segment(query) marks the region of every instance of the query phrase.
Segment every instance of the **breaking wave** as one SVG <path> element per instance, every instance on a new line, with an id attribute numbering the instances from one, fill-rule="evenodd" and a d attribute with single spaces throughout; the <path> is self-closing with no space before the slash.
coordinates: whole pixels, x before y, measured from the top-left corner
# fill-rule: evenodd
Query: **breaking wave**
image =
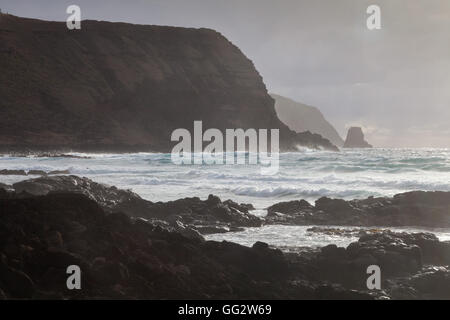
<path id="1" fill-rule="evenodd" d="M 79 158 L 65 158 L 13 157 L 5 155 L 0 158 L 0 169 L 42 170 L 47 171 L 68 169 L 72 174 L 89 177 L 96 181 L 123 188 L 131 189 L 145 198 L 154 201 L 166 201 L 191 196 L 207 197 L 211 192 L 223 198 L 254 204 L 257 209 L 264 208 L 276 202 L 302 198 L 312 202 L 323 196 L 348 199 L 363 198 L 370 196 L 391 196 L 397 193 L 415 190 L 433 190 L 450 191 L 450 149 L 356 149 L 337 152 L 304 150 L 280 154 L 280 165 L 279 172 L 272 176 L 261 175 L 259 166 L 251 165 L 172 165 L 170 154 L 154 153 L 116 154 L 72 153 Z M 13 183 L 30 177 L 25 176 L 0 176 L 0 182 Z"/>

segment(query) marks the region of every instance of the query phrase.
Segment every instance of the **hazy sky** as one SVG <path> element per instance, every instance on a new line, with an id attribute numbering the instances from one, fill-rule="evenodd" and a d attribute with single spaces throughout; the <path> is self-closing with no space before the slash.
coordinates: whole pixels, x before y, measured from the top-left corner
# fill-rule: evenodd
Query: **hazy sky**
<path id="1" fill-rule="evenodd" d="M 450 0 L 220 0 L 53 0 L 0 0 L 0 9 L 16 15 L 62 21 L 66 19 L 66 7 L 71 4 L 78 4 L 82 10 L 82 19 L 91 19 L 150 24 L 213 28 L 223 34 L 240 48 L 255 64 L 270 91 L 318 107 L 345 139 L 346 129 L 353 124 L 365 127 L 367 139 L 376 146 L 425 146 L 450 147 Z M 369 31 L 366 26 L 366 9 L 371 3 L 381 6 L 382 30 Z"/>

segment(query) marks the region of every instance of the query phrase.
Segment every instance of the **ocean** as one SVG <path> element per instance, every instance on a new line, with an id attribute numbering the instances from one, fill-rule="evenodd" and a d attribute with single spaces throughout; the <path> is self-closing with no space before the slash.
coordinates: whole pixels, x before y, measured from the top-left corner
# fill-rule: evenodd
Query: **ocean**
<path id="1" fill-rule="evenodd" d="M 280 153 L 280 165 L 279 172 L 273 176 L 262 175 L 258 165 L 174 165 L 169 154 L 151 153 L 117 154 L 97 154 L 75 153 L 70 154 L 90 158 L 32 157 L 18 157 L 3 155 L 0 159 L 0 169 L 46 170 L 69 170 L 71 174 L 88 177 L 95 181 L 125 189 L 130 189 L 149 201 L 167 201 L 196 196 L 205 199 L 210 194 L 218 195 L 222 200 L 231 199 L 237 202 L 253 204 L 256 209 L 252 214 L 265 216 L 267 207 L 277 202 L 304 199 L 312 203 L 322 196 L 346 199 L 359 199 L 371 196 L 392 196 L 398 193 L 416 190 L 433 191 L 450 191 L 450 149 L 354 149 L 337 152 L 305 150 L 293 153 Z M 317 235 L 306 231 L 306 227 L 267 226 L 260 228 L 252 228 L 242 232 L 207 236 L 209 239 L 234 241 L 248 246 L 256 240 L 279 246 L 318 246 L 334 243 L 344 246 L 358 238 Z M 6 176 L 0 176 L 0 182 L 10 184 L 33 176 Z M 450 230 L 430 230 L 444 240 L 450 239 Z"/>

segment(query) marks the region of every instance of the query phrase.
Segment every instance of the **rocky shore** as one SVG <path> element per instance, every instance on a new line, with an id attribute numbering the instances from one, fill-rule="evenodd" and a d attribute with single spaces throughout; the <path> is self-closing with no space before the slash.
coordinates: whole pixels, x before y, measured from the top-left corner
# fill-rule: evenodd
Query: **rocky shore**
<path id="1" fill-rule="evenodd" d="M 122 212 L 130 217 L 143 218 L 157 224 L 166 226 L 196 237 L 199 231 L 203 234 L 236 231 L 243 227 L 260 227 L 264 221 L 248 212 L 255 208 L 250 204 L 239 204 L 230 200 L 222 201 L 217 196 L 211 195 L 205 201 L 197 197 L 181 199 L 164 203 L 147 201 L 132 191 L 119 189 L 114 186 L 110 187 L 93 181 L 87 178 L 70 175 L 71 176 L 44 176 L 39 178 L 22 181 L 3 188 L 15 190 L 19 194 L 23 193 L 36 196 L 48 194 L 52 192 L 70 192 L 83 194 L 97 203 L 107 212 Z"/>
<path id="2" fill-rule="evenodd" d="M 395 195 L 391 197 L 376 198 L 372 197 L 362 200 L 356 200 L 348 201 L 323 197 L 317 200 L 314 206 L 304 200 L 284 202 L 278 203 L 268 208 L 268 213 L 264 223 L 277 224 L 302 225 L 374 226 L 396 227 L 403 226 L 442 227 L 450 227 L 450 192 L 434 192 L 414 191 Z"/>
<path id="3" fill-rule="evenodd" d="M 205 241 L 200 237 L 192 238 L 139 219 L 133 219 L 122 213 L 108 213 L 98 204 L 87 196 L 77 193 L 53 193 L 43 196 L 34 196 L 23 193 L 7 192 L 0 188 L 0 297 L 5 298 L 60 299 L 115 298 L 138 299 L 213 299 L 252 298 L 256 299 L 273 298 L 312 298 L 337 296 L 341 291 L 352 297 L 369 297 L 346 289 L 323 285 L 297 283 L 291 280 L 293 276 L 290 264 L 281 251 L 268 248 L 266 244 L 258 243 L 250 248 L 227 242 L 222 243 Z M 66 268 L 70 265 L 79 265 L 82 271 L 82 290 L 72 290 L 66 288 Z"/>
<path id="4" fill-rule="evenodd" d="M 378 265 L 382 273 L 382 281 L 381 290 L 370 291 L 374 298 L 381 299 L 450 299 L 450 243 L 440 241 L 431 233 L 396 233 L 389 231 L 382 231 L 374 233 L 362 235 L 358 241 L 352 243 L 346 248 L 341 248 L 334 245 L 329 245 L 318 250 L 311 250 L 311 252 L 290 255 L 290 260 L 296 275 L 300 275 L 307 281 L 320 281 L 336 284 L 362 292 L 367 292 L 366 281 L 368 277 L 366 270 L 369 265 Z"/>
<path id="5" fill-rule="evenodd" d="M 207 200 L 188 198 L 166 203 L 154 203 L 143 199 L 132 192 L 102 185 L 85 178 L 73 176 L 53 176 L 22 181 L 11 186 L 0 185 L 0 298 L 51 299 L 264 299 L 450 299 L 450 243 L 440 241 L 431 233 L 397 233 L 374 229 L 359 233 L 359 240 L 344 248 L 331 245 L 317 249 L 310 248 L 295 252 L 285 253 L 259 241 L 249 248 L 229 242 L 206 241 L 200 233 L 221 232 L 246 226 L 258 227 L 265 221 L 250 214 L 251 206 L 223 200 L 211 195 Z M 438 193 L 412 193 L 393 198 L 391 202 L 398 206 L 403 203 L 428 205 L 438 209 L 445 204 L 445 195 Z M 268 221 L 275 222 L 271 217 L 280 217 L 276 212 L 283 211 L 285 216 L 296 216 L 299 210 L 316 210 L 300 201 L 296 203 L 279 204 L 270 208 Z M 82 271 L 82 290 L 68 290 L 66 286 L 66 268 L 70 265 L 79 265 Z M 382 272 L 382 290 L 367 290 L 367 267 L 371 265 L 378 265 Z M 340 232 L 336 229 L 315 229 L 314 232 Z M 335 206 L 338 213 L 344 209 L 344 201 Z"/>
<path id="6" fill-rule="evenodd" d="M 393 197 L 386 197 L 378 198 L 370 197 L 366 199 L 349 201 L 324 197 L 317 200 L 314 205 L 304 200 L 297 200 L 277 203 L 267 208 L 267 216 L 263 218 L 256 217 L 250 213 L 254 209 L 252 204 L 239 204 L 231 200 L 222 201 L 219 197 L 211 195 L 205 200 L 195 197 L 166 202 L 153 202 L 143 199 L 135 193 L 129 190 L 124 190 L 94 182 L 88 178 L 71 175 L 57 176 L 58 172 L 51 172 L 38 178 L 25 180 L 11 185 L 3 185 L 2 188 L 32 195 L 44 195 L 54 192 L 73 192 L 83 194 L 95 201 L 107 212 L 122 212 L 131 217 L 140 217 L 148 220 L 164 222 L 174 226 L 187 225 L 203 234 L 237 231 L 244 227 L 259 227 L 264 224 L 301 225 L 324 225 L 378 227 L 399 227 L 403 226 L 432 227 L 450 227 L 450 192 L 432 192 L 416 191 L 398 194 Z"/>

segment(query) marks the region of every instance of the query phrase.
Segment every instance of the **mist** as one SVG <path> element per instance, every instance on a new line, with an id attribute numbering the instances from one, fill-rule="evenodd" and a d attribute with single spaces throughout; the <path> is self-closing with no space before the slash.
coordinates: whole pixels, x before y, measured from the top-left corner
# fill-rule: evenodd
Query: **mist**
<path id="1" fill-rule="evenodd" d="M 450 147 L 450 90 L 450 43 L 447 38 L 450 27 L 450 3 L 446 0 L 412 0 L 406 1 L 378 0 L 374 1 L 346 0 L 293 1 L 243 0 L 214 1 L 208 0 L 166 0 L 162 1 L 140 0 L 120 1 L 116 0 L 76 1 L 40 1 L 22 0 L 10 1 L 0 0 L 0 8 L 5 12 L 20 16 L 51 20 L 63 21 L 67 18 L 66 7 L 74 3 L 81 7 L 83 19 L 89 19 L 190 27 L 207 27 L 219 31 L 235 44 L 251 59 L 262 76 L 269 91 L 319 108 L 344 138 L 349 126 L 362 126 L 368 141 L 376 147 Z M 371 3 L 381 6 L 382 29 L 369 31 L 366 26 L 366 9 Z"/>

